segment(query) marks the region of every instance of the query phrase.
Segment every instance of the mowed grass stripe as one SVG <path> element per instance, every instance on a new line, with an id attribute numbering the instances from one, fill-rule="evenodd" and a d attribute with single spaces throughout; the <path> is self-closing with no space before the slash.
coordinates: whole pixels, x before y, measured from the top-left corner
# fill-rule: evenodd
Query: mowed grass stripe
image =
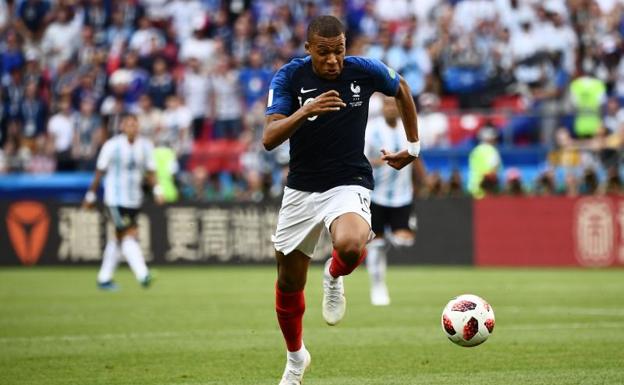
<path id="1" fill-rule="evenodd" d="M 313 355 L 313 371 L 306 376 L 305 384 L 429 384 L 624 384 L 622 344 L 624 276 L 622 270 L 596 270 L 558 269 L 532 270 L 418 267 L 392 267 L 388 273 L 393 306 L 378 309 L 369 305 L 367 275 L 362 269 L 347 278 L 348 313 L 343 323 L 333 329 L 324 324 L 320 315 L 321 269 L 315 265 L 308 278 L 305 339 Z M 159 268 L 159 279 L 151 290 L 141 290 L 125 268 L 117 276 L 123 290 L 114 294 L 95 291 L 96 267 L 82 268 L 0 269 L 0 384 L 201 384 L 240 385 L 277 384 L 284 364 L 284 349 L 273 309 L 275 271 L 274 267 L 205 267 Z M 496 312 L 497 324 L 492 339 L 476 349 L 458 348 L 445 339 L 439 325 L 440 312 L 449 298 L 464 293 L 475 293 L 489 300 Z"/>

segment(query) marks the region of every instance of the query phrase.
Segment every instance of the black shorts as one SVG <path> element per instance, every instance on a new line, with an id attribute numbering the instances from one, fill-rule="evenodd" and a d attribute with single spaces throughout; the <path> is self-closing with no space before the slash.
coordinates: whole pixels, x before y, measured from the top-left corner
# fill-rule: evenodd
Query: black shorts
<path id="1" fill-rule="evenodd" d="M 412 209 L 412 205 L 410 204 L 405 206 L 393 207 L 383 206 L 372 203 L 370 204 L 372 219 L 372 231 L 377 235 L 383 234 L 386 226 L 389 226 L 393 232 L 401 229 L 410 230 L 409 224 L 409 220 Z"/>
<path id="2" fill-rule="evenodd" d="M 118 232 L 126 230 L 133 227 L 137 227 L 137 217 L 139 213 L 139 208 L 129 208 L 117 206 L 107 206 L 107 213 L 115 228 Z"/>

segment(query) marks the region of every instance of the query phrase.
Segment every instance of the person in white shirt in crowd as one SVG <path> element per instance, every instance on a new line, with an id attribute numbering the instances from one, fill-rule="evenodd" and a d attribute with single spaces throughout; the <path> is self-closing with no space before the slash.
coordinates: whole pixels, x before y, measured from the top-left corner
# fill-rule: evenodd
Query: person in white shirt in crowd
<path id="1" fill-rule="evenodd" d="M 238 71 L 232 67 L 231 58 L 225 54 L 219 61 L 211 78 L 213 94 L 215 120 L 213 130 L 213 138 L 218 139 L 222 138 L 233 139 L 238 138 L 243 128 L 243 124 L 242 120 L 243 110 L 242 92 L 239 81 Z"/>
<path id="2" fill-rule="evenodd" d="M 74 122 L 72 113 L 71 104 L 68 98 L 63 98 L 58 105 L 58 112 L 49 119 L 47 130 L 49 136 L 54 142 L 54 147 L 57 159 L 57 171 L 71 171 L 75 170 L 75 163 L 71 154 L 71 150 L 74 134 Z"/>
<path id="3" fill-rule="evenodd" d="M 166 146 L 171 144 L 178 158 L 181 168 L 185 169 L 186 163 L 191 153 L 193 145 L 193 140 L 191 132 L 191 127 L 193 118 L 190 110 L 185 106 L 177 95 L 172 95 L 166 99 L 166 108 L 163 113 L 162 120 L 162 128 L 156 138 L 156 144 Z"/>
<path id="4" fill-rule="evenodd" d="M 47 62 L 48 67 L 54 72 L 60 64 L 71 59 L 78 47 L 80 40 L 80 26 L 72 22 L 73 15 L 69 7 L 61 7 L 57 10 L 55 21 L 50 24 L 46 29 L 42 40 L 41 47 L 43 55 Z"/>
<path id="5" fill-rule="evenodd" d="M 193 20 L 196 18 L 205 18 L 205 13 L 201 2 L 197 0 L 173 0 L 168 3 L 165 8 L 165 12 L 171 19 L 172 25 L 177 35 L 178 42 L 183 42 L 192 35 L 194 28 L 193 23 L 189 23 L 189 20 Z"/>
<path id="6" fill-rule="evenodd" d="M 148 94 L 144 94 L 139 98 L 138 107 L 136 113 L 139 123 L 139 131 L 140 135 L 154 142 L 155 142 L 159 133 L 162 129 L 163 119 L 163 111 L 153 105 L 151 98 Z"/>
<path id="7" fill-rule="evenodd" d="M 129 42 L 129 48 L 138 52 L 139 56 L 142 58 L 149 56 L 163 47 L 165 42 L 163 37 L 159 30 L 153 27 L 150 19 L 144 16 L 139 19 L 138 28 L 132 35 Z"/>
<path id="8" fill-rule="evenodd" d="M 152 142 L 138 135 L 139 129 L 138 120 L 135 115 L 125 115 L 122 119 L 122 133 L 111 138 L 104 145 L 98 157 L 95 175 L 83 202 L 83 208 L 92 208 L 97 199 L 97 191 L 104 175 L 104 203 L 107 208 L 107 212 L 115 228 L 115 239 L 109 239 L 104 250 L 101 267 L 97 277 L 97 287 L 103 290 L 114 290 L 118 288 L 113 279 L 116 268 L 122 256 L 126 259 L 138 282 L 145 288 L 149 287 L 153 279 L 147 267 L 138 239 L 137 217 L 143 201 L 142 183 L 144 176 L 151 188 L 157 205 L 163 203 L 162 190 L 155 180 L 155 166 Z"/>
<path id="9" fill-rule="evenodd" d="M 421 162 L 417 160 L 401 169 L 397 170 L 387 165 L 382 158 L 383 154 L 399 151 L 407 145 L 404 128 L 394 98 L 384 96 L 383 103 L 383 116 L 371 120 L 367 125 L 365 143 L 365 154 L 368 158 L 373 168 L 373 175 L 375 182 L 375 187 L 371 195 L 371 203 L 372 227 L 375 237 L 368 245 L 368 252 L 366 263 L 370 278 L 370 299 L 372 304 L 376 306 L 386 306 L 390 304 L 390 298 L 386 284 L 387 254 L 390 244 L 400 247 L 413 245 L 414 235 L 409 225 L 409 220 L 411 215 L 414 195 L 414 183 L 424 177 L 424 169 Z M 424 140 L 419 136 L 420 141 Z M 418 130 L 422 132 L 427 130 Z"/>
<path id="10" fill-rule="evenodd" d="M 206 33 L 206 17 L 202 16 L 192 18 L 189 23 L 192 27 L 192 34 L 181 43 L 180 51 L 178 55 L 178 61 L 185 63 L 191 58 L 197 58 L 201 63 L 204 70 L 208 71 L 212 70 L 223 51 L 223 42 L 219 39 L 213 39 L 208 37 Z"/>
<path id="11" fill-rule="evenodd" d="M 440 101 L 437 95 L 430 93 L 424 93 L 419 96 L 418 101 L 419 108 L 418 113 L 418 126 L 427 128 L 420 131 L 419 136 L 422 149 L 441 148 L 447 148 L 450 146 L 449 133 L 449 121 L 447 115 L 438 111 Z"/>
<path id="12" fill-rule="evenodd" d="M 196 140 L 201 137 L 206 119 L 212 120 L 212 111 L 211 109 L 213 104 L 210 99 L 211 93 L 211 86 L 209 77 L 202 69 L 200 61 L 194 57 L 190 57 L 186 63 L 186 67 L 181 84 L 180 91 L 187 107 L 190 111 L 192 115 L 192 137 Z"/>

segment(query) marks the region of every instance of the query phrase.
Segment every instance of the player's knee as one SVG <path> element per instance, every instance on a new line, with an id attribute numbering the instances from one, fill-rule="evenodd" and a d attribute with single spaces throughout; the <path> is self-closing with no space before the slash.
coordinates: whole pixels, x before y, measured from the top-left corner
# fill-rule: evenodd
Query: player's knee
<path id="1" fill-rule="evenodd" d="M 344 239 L 338 240 L 334 242 L 334 247 L 339 257 L 345 264 L 349 265 L 353 265 L 358 263 L 365 244 L 366 243 L 361 241 L 355 237 L 350 237 Z"/>

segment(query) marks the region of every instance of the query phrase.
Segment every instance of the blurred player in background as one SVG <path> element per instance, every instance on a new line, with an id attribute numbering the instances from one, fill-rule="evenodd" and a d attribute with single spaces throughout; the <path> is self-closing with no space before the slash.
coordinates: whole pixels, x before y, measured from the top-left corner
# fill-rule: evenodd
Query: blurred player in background
<path id="1" fill-rule="evenodd" d="M 290 169 L 273 241 L 275 246 L 278 271 L 276 287 L 276 309 L 278 321 L 287 347 L 287 361 L 280 385 L 299 385 L 312 358 L 302 342 L 302 321 L 305 308 L 304 291 L 310 259 L 323 226 L 330 231 L 334 251 L 325 265 L 323 281 L 323 316 L 328 325 L 335 325 L 343 318 L 346 307 L 342 277 L 351 273 L 365 258 L 365 247 L 371 235 L 370 192 L 373 188 L 372 169 L 364 154 L 364 140 L 370 95 L 377 91 L 395 97 L 409 143 L 401 152 L 385 152 L 381 159 L 396 169 L 401 169 L 416 159 L 420 151 L 415 107 L 408 84 L 394 71 L 379 61 L 360 57 L 345 57 L 345 27 L 333 15 L 313 18 L 308 27 L 305 47 L 310 56 L 302 59 L 295 59 L 281 68 L 274 77 L 270 86 L 263 143 L 267 150 L 271 150 L 290 139 Z"/>
<path id="2" fill-rule="evenodd" d="M 393 98 L 385 97 L 383 103 L 383 115 L 369 122 L 366 133 L 365 153 L 373 168 L 375 187 L 371 195 L 372 229 L 376 237 L 369 243 L 366 264 L 371 283 L 370 292 L 371 304 L 378 306 L 385 306 L 390 304 L 390 299 L 385 280 L 387 261 L 388 242 L 398 247 L 411 246 L 414 240 L 414 235 L 409 226 L 409 220 L 412 209 L 414 193 L 416 189 L 415 182 L 423 180 L 424 174 L 422 162 L 417 161 L 398 170 L 387 165 L 381 156 L 385 154 L 398 152 L 407 147 L 408 143 L 397 106 Z M 386 227 L 391 229 L 391 234 L 386 234 Z"/>
<path id="3" fill-rule="evenodd" d="M 163 200 L 161 188 L 156 182 L 154 172 L 155 168 L 152 143 L 148 139 L 138 136 L 139 125 L 136 115 L 126 115 L 121 122 L 121 133 L 108 140 L 102 148 L 97 160 L 95 176 L 87 193 L 84 198 L 83 207 L 89 208 L 93 206 L 96 201 L 96 193 L 102 178 L 105 174 L 104 189 L 104 201 L 107 211 L 116 231 L 116 239 L 109 239 L 105 247 L 101 266 L 97 279 L 97 285 L 101 290 L 114 290 L 118 288 L 113 280 L 113 275 L 122 255 L 124 256 L 139 283 L 144 287 L 148 287 L 152 281 L 152 277 L 145 263 L 143 254 L 137 239 L 137 216 L 143 200 L 142 185 L 144 175 L 152 188 L 156 203 L 162 204 Z"/>

